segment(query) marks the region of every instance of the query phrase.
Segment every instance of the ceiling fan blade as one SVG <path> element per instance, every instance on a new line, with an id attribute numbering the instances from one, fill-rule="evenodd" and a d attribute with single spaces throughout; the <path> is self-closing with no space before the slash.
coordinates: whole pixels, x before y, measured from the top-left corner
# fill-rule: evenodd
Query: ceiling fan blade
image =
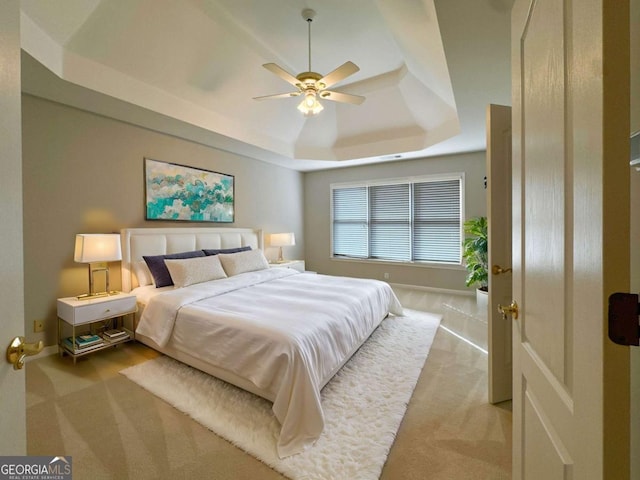
<path id="1" fill-rule="evenodd" d="M 337 68 L 319 80 L 318 80 L 317 84 L 323 84 L 320 89 L 328 88 L 328 87 L 359 71 L 359 67 L 352 62 L 348 61 L 342 65 Z"/>
<path id="2" fill-rule="evenodd" d="M 263 67 L 270 71 L 292 85 L 297 87 L 301 83 L 297 78 L 286 71 L 276 64 L 274 63 L 268 63 L 263 65 Z"/>
<path id="3" fill-rule="evenodd" d="M 286 98 L 298 96 L 302 93 L 299 90 L 295 92 L 284 93 L 255 97 L 252 98 L 255 100 L 275 99 L 278 98 Z"/>
<path id="4" fill-rule="evenodd" d="M 320 97 L 323 99 L 339 102 L 348 103 L 358 105 L 362 104 L 366 98 L 363 96 L 355 95 L 325 90 L 320 93 Z"/>

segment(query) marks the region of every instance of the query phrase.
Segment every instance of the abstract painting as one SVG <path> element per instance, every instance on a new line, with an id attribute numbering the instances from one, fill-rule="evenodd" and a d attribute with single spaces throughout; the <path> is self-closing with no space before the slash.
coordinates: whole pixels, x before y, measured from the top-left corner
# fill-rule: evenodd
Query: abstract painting
<path id="1" fill-rule="evenodd" d="M 146 220 L 168 220 L 198 222 L 234 223 L 234 176 L 207 170 L 145 158 L 145 190 Z"/>

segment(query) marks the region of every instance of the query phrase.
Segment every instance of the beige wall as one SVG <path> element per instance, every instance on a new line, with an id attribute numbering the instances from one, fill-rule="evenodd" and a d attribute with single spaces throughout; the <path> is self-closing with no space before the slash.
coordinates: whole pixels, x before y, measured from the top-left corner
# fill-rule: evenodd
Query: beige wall
<path id="1" fill-rule="evenodd" d="M 305 245 L 307 269 L 329 274 L 354 276 L 384 279 L 384 272 L 389 274 L 388 282 L 392 283 L 458 290 L 466 290 L 464 281 L 466 273 L 462 267 L 452 268 L 412 266 L 404 266 L 388 263 L 336 260 L 330 259 L 330 184 L 340 182 L 370 180 L 442 173 L 465 172 L 465 218 L 486 215 L 486 192 L 484 188 L 485 162 L 485 152 L 471 153 L 416 160 L 402 161 L 364 166 L 305 173 Z"/>
<path id="2" fill-rule="evenodd" d="M 43 339 L 48 346 L 56 343 L 56 298 L 75 295 L 88 291 L 87 266 L 72 261 L 75 233 L 119 232 L 124 227 L 198 226 L 262 227 L 267 245 L 269 233 L 293 231 L 296 235 L 297 245 L 286 250 L 288 258 L 304 258 L 303 205 L 303 177 L 301 173 L 219 150 L 24 94 L 22 101 L 23 127 L 23 160 L 25 283 L 25 329 L 29 338 Z M 218 171 L 235 176 L 235 224 L 189 224 L 181 222 L 149 222 L 144 220 L 144 204 L 143 161 L 144 157 Z M 111 288 L 120 288 L 119 264 L 114 262 L 111 266 Z M 33 320 L 45 320 L 45 334 L 33 334 Z M 272 256 L 274 249 L 267 248 L 267 255 Z"/>

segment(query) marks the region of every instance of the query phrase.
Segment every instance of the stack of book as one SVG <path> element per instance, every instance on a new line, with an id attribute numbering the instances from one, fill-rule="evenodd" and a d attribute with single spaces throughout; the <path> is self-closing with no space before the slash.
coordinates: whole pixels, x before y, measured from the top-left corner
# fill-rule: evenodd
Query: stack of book
<path id="1" fill-rule="evenodd" d="M 112 330 L 107 330 L 103 332 L 102 337 L 104 340 L 111 343 L 121 341 L 129 338 L 128 332 L 124 330 L 114 329 L 110 329 Z"/>
<path id="2" fill-rule="evenodd" d="M 75 336 L 75 343 L 74 341 L 74 337 L 68 337 L 64 339 L 64 343 L 66 348 L 75 353 L 85 352 L 99 347 L 104 344 L 103 340 L 100 336 L 93 334 L 87 334 Z"/>

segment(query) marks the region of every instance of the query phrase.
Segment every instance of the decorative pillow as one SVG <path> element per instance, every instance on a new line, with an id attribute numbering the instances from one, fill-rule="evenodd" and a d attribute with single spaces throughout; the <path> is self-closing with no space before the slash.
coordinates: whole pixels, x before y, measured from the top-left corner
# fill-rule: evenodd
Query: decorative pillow
<path id="1" fill-rule="evenodd" d="M 149 256 L 143 256 L 143 257 L 154 279 L 154 282 L 157 288 L 173 285 L 173 282 L 164 261 L 166 259 L 181 259 L 199 257 L 204 257 L 205 255 L 202 250 L 195 250 L 197 251 L 184 252 L 172 254 Z"/>
<path id="2" fill-rule="evenodd" d="M 165 259 L 164 261 L 171 276 L 173 283 L 178 288 L 217 279 L 226 278 L 227 276 L 220 262 L 219 256 L 206 256 L 204 257 L 197 257 L 186 259 Z"/>
<path id="3" fill-rule="evenodd" d="M 237 253 L 239 252 L 251 250 L 251 246 L 247 246 L 243 247 L 239 247 L 223 249 L 203 249 L 203 251 L 207 256 L 211 255 L 226 254 Z"/>
<path id="4" fill-rule="evenodd" d="M 218 256 L 227 275 L 231 276 L 247 272 L 261 270 L 269 268 L 268 262 L 262 251 L 263 250 L 251 250 L 230 254 L 219 254 Z"/>
<path id="5" fill-rule="evenodd" d="M 138 283 L 138 286 L 145 286 L 153 284 L 153 279 L 150 271 L 145 261 L 141 260 L 132 263 L 132 269 Z"/>

